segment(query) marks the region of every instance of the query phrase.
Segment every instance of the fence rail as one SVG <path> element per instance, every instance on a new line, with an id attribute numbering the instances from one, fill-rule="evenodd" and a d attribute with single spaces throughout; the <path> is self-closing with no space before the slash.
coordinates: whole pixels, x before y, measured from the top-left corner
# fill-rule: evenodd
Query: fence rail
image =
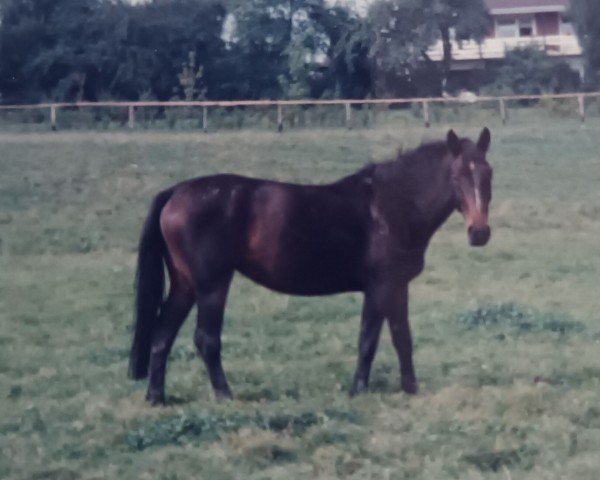
<path id="1" fill-rule="evenodd" d="M 50 127 L 55 130 L 58 124 L 58 112 L 62 109 L 109 108 L 124 108 L 127 112 L 127 123 L 130 128 L 135 128 L 136 111 L 142 108 L 203 108 L 202 127 L 206 132 L 208 124 L 208 113 L 210 108 L 261 107 L 277 107 L 277 127 L 278 131 L 283 131 L 283 111 L 284 107 L 345 106 L 345 124 L 350 125 L 352 114 L 352 106 L 382 105 L 387 106 L 421 104 L 423 121 L 426 127 L 430 126 L 429 105 L 434 104 L 471 104 L 496 102 L 499 106 L 500 117 L 503 123 L 507 123 L 507 102 L 516 101 L 562 100 L 572 99 L 577 101 L 577 115 L 585 122 L 586 110 L 586 99 L 595 98 L 600 98 L 600 92 L 586 92 L 584 93 L 574 93 L 527 95 L 490 96 L 448 97 L 390 98 L 366 99 L 296 100 L 251 100 L 229 101 L 112 101 L 90 102 L 65 102 L 30 104 L 0 105 L 0 111 L 19 110 L 49 110 Z"/>

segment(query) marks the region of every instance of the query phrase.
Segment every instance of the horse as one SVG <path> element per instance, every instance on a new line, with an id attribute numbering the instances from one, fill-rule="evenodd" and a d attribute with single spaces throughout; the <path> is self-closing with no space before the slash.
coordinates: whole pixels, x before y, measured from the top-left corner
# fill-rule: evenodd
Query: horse
<path id="1" fill-rule="evenodd" d="M 198 306 L 194 340 L 199 356 L 203 359 L 216 399 L 228 399 L 233 397 L 221 363 L 221 338 L 226 298 L 235 271 L 271 290 L 291 295 L 317 296 L 360 291 L 364 294 L 358 347 L 358 359 L 350 393 L 352 397 L 367 390 L 372 362 L 376 352 L 383 323 L 386 318 L 399 362 L 401 390 L 409 394 L 417 393 L 418 387 L 413 364 L 413 348 L 408 316 L 408 284 L 424 269 L 424 255 L 433 234 L 456 209 L 463 215 L 470 246 L 484 246 L 492 236 L 488 221 L 488 209 L 491 199 L 492 169 L 486 159 L 492 133 L 485 127 L 476 142 L 449 131 L 445 140 L 427 143 L 392 160 L 370 165 L 333 183 L 321 185 L 302 185 L 224 174 L 186 180 L 161 192 L 153 199 L 140 237 L 136 283 L 134 336 L 130 353 L 129 374 L 134 380 L 149 377 L 146 399 L 153 405 L 164 404 L 166 362 L 177 333 L 193 306 Z M 165 299 L 165 265 L 169 280 L 169 289 Z"/>

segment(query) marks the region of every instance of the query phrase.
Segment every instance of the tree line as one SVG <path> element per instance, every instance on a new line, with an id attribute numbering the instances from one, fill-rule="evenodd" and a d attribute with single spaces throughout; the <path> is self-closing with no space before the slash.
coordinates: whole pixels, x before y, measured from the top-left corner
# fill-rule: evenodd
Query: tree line
<path id="1" fill-rule="evenodd" d="M 483 40 L 491 21 L 482 0 L 374 0 L 364 16 L 347 6 L 333 5 L 325 0 L 155 0 L 134 4 L 121 0 L 0 0 L 0 94 L 2 103 L 26 103 L 50 100 L 60 101 L 210 99 L 347 98 L 439 95 L 444 91 L 462 88 L 509 88 L 513 90 L 571 89 L 577 82 L 565 69 L 549 64 L 542 53 L 534 51 L 515 51 L 497 70 L 477 72 L 468 77 L 453 78 L 450 69 L 452 35 L 459 40 Z M 573 15 L 586 53 L 590 87 L 597 83 L 600 64 L 599 2 L 595 0 L 573 0 Z M 433 62 L 427 55 L 428 47 L 442 39 L 444 55 L 443 62 Z"/>

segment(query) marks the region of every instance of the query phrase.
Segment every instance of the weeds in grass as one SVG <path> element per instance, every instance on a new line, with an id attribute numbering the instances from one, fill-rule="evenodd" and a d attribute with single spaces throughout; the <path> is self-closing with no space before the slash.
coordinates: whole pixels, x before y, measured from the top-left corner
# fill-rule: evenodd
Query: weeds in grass
<path id="1" fill-rule="evenodd" d="M 224 434 L 238 431 L 243 428 L 248 428 L 271 431 L 280 433 L 285 431 L 288 435 L 298 437 L 303 435 L 309 428 L 321 424 L 324 418 L 340 418 L 357 423 L 358 415 L 354 412 L 341 412 L 334 410 L 327 410 L 324 414 L 318 415 L 313 412 L 305 412 L 297 415 L 287 414 L 265 415 L 258 413 L 252 415 L 240 413 L 217 415 L 206 413 L 193 414 L 163 419 L 146 424 L 125 434 L 124 441 L 131 448 L 137 450 L 144 450 L 151 447 L 189 444 L 190 442 L 215 441 Z"/>
<path id="2" fill-rule="evenodd" d="M 584 324 L 574 320 L 565 315 L 552 312 L 539 312 L 529 308 L 524 308 L 512 303 L 500 303 L 481 306 L 462 313 L 458 316 L 458 320 L 467 330 L 490 329 L 506 330 L 518 333 L 533 333 L 550 332 L 562 335 L 584 332 L 586 328 Z"/>
<path id="3" fill-rule="evenodd" d="M 538 450 L 527 446 L 523 446 L 517 449 L 513 449 L 494 451 L 484 451 L 472 454 L 466 454 L 462 457 L 465 462 L 475 465 L 480 471 L 491 471 L 496 472 L 500 471 L 503 467 L 511 469 L 516 468 L 526 470 L 533 468 Z"/>

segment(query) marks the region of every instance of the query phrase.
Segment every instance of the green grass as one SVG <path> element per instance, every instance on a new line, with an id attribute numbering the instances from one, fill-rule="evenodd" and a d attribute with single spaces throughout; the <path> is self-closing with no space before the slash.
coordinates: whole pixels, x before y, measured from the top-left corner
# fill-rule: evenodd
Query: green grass
<path id="1" fill-rule="evenodd" d="M 223 404 L 215 403 L 202 365 L 195 355 L 192 343 L 193 318 L 184 326 L 174 349 L 167 378 L 168 407 L 152 409 L 144 404 L 144 385 L 126 379 L 136 241 L 150 198 L 160 189 L 190 176 L 229 172 L 304 182 L 326 182 L 358 169 L 365 163 L 444 135 L 447 124 L 429 130 L 397 124 L 362 130 L 212 133 L 62 133 L 0 134 L 0 479 L 216 479 L 361 478 L 382 479 L 596 479 L 600 463 L 600 299 L 598 295 L 600 219 L 600 122 L 593 120 L 582 126 L 576 119 L 540 118 L 503 127 L 492 123 L 493 145 L 489 158 L 495 169 L 491 243 L 484 249 L 469 249 L 460 217 L 456 214 L 432 241 L 424 273 L 411 285 L 411 309 L 416 365 L 422 391 L 412 398 L 400 393 L 397 364 L 388 333 L 384 332 L 372 376 L 372 393 L 350 400 L 347 395 L 354 367 L 361 300 L 360 294 L 310 299 L 273 294 L 239 277 L 235 280 L 227 310 L 224 337 L 224 364 L 237 400 Z M 462 134 L 476 135 L 480 127 L 474 123 L 453 125 Z"/>

